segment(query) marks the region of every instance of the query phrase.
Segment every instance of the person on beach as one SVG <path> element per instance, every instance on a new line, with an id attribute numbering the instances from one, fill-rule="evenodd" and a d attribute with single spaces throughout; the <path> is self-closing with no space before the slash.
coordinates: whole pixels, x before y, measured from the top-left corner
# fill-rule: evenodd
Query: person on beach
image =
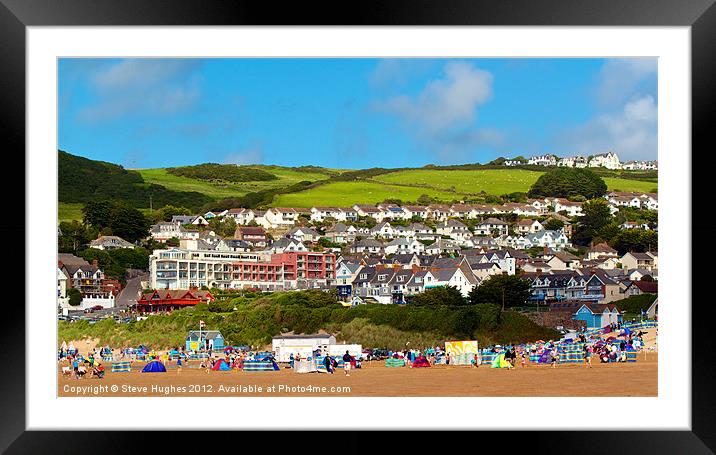
<path id="1" fill-rule="evenodd" d="M 348 349 L 344 355 L 343 354 L 344 368 L 345 376 L 350 376 L 351 363 L 352 359 L 351 355 L 350 355 Z"/>
<path id="2" fill-rule="evenodd" d="M 559 360 L 559 352 L 555 349 L 553 349 L 551 353 L 551 367 L 554 368 L 555 368 Z"/>
<path id="3" fill-rule="evenodd" d="M 592 345 L 586 345 L 585 348 L 585 364 L 586 362 L 588 368 L 591 368 L 592 366 L 593 347 Z"/>
<path id="4" fill-rule="evenodd" d="M 525 349 L 523 349 L 521 355 L 521 368 L 525 368 L 529 357 L 529 352 Z"/>
<path id="5" fill-rule="evenodd" d="M 182 359 L 180 355 L 177 360 L 177 372 L 181 372 L 182 368 Z"/>
<path id="6" fill-rule="evenodd" d="M 327 373 L 333 374 L 332 362 L 330 356 L 327 354 L 326 354 L 323 360 L 324 365 Z"/>

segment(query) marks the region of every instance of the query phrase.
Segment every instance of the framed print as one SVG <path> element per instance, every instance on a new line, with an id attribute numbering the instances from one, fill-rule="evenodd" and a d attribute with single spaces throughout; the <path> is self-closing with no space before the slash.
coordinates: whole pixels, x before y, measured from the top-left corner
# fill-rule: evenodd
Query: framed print
<path id="1" fill-rule="evenodd" d="M 516 430 L 560 454 L 591 438 L 662 453 L 711 453 L 716 443 L 709 413 L 713 401 L 709 306 L 693 276 L 709 269 L 691 260 L 708 245 L 706 223 L 696 218 L 708 204 L 692 204 L 709 180 L 692 173 L 693 150 L 709 150 L 715 14 L 711 2 L 570 3 L 524 2 L 513 6 L 459 2 L 447 10 L 431 3 L 375 5 L 347 18 L 290 8 L 275 12 L 242 2 L 203 9 L 195 2 L 180 2 L 173 8 L 105 2 L 25 3 L 2 1 L 4 125 L 16 159 L 7 169 L 25 169 L 25 222 L 7 220 L 6 238 L 26 238 L 23 265 L 19 240 L 11 241 L 8 265 L 22 264 L 24 307 L 9 297 L 5 314 L 9 337 L 2 351 L 4 424 L 0 444 L 11 453 L 48 452 L 62 444 L 68 430 L 93 430 L 88 438 L 124 451 L 136 444 L 124 431 L 249 430 Z M 697 169 L 708 169 L 709 154 L 696 154 Z M 603 450 L 601 444 L 586 445 L 585 454 Z"/>

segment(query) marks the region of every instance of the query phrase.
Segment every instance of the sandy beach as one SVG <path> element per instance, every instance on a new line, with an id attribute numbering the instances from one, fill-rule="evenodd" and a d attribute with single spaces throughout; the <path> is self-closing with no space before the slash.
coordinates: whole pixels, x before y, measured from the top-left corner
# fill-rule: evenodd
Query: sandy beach
<path id="1" fill-rule="evenodd" d="M 513 370 L 492 369 L 487 366 L 476 368 L 457 366 L 439 366 L 418 369 L 385 367 L 383 361 L 365 362 L 363 368 L 352 371 L 348 378 L 341 369 L 332 375 L 323 373 L 298 374 L 289 369 L 272 372 L 216 371 L 206 372 L 198 368 L 198 361 L 191 362 L 179 372 L 174 365 L 169 365 L 166 373 L 140 373 L 144 362 L 135 362 L 130 373 L 113 373 L 109 370 L 104 379 L 69 379 L 58 373 L 58 395 L 62 397 L 73 396 L 341 396 L 386 397 L 425 396 L 520 396 L 554 397 L 624 396 L 657 396 L 658 353 L 641 354 L 637 363 L 594 363 L 591 369 L 582 364 L 564 364 L 553 368 L 542 365 L 530 365 L 522 370 L 519 366 Z"/>

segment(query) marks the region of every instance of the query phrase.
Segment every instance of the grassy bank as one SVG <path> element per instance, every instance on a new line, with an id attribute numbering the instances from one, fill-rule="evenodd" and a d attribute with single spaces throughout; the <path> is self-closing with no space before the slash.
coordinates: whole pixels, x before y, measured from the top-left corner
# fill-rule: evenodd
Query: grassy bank
<path id="1" fill-rule="evenodd" d="M 188 331 L 197 329 L 199 320 L 205 320 L 208 329 L 220 329 L 228 344 L 263 346 L 270 344 L 272 337 L 282 333 L 313 333 L 323 330 L 336 334 L 339 341 L 373 347 L 396 349 L 407 346 L 423 347 L 441 343 L 447 339 L 477 339 L 481 344 L 519 342 L 555 338 L 555 331 L 538 326 L 522 315 L 511 312 L 501 313 L 497 305 L 483 305 L 460 307 L 428 307 L 381 305 L 364 305 L 354 308 L 343 308 L 336 304 L 330 296 L 319 291 L 277 293 L 249 298 L 238 298 L 218 304 L 202 305 L 173 312 L 169 315 L 152 316 L 145 320 L 121 325 L 110 319 L 94 324 L 83 322 L 68 323 L 63 321 L 59 322 L 58 341 L 99 338 L 101 344 L 108 344 L 112 347 L 146 345 L 160 349 L 183 344 Z"/>

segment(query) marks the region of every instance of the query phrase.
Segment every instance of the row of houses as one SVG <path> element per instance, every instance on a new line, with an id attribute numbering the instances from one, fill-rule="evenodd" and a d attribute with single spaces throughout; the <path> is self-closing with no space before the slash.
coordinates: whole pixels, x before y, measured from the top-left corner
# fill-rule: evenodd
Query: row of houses
<path id="1" fill-rule="evenodd" d="M 656 160 L 652 161 L 629 161 L 622 163 L 615 152 L 607 152 L 589 157 L 579 156 L 559 157 L 553 154 L 546 154 L 530 157 L 527 161 L 511 160 L 504 161 L 504 166 L 516 166 L 524 164 L 551 167 L 551 166 L 575 168 L 602 167 L 613 170 L 623 169 L 626 170 L 658 170 L 658 163 Z"/>
<path id="2" fill-rule="evenodd" d="M 653 264 L 657 255 L 653 254 L 651 267 L 636 260 L 641 257 L 639 253 L 628 253 L 622 259 L 623 263 L 635 266 L 606 270 L 572 261 L 561 253 L 546 252 L 542 260 L 548 265 L 548 270 L 530 270 L 531 258 L 516 251 L 504 250 L 472 250 L 453 257 L 438 257 L 414 253 L 391 256 L 361 255 L 343 255 L 338 261 L 335 286 L 343 300 L 359 303 L 375 302 L 384 304 L 409 302 L 415 295 L 436 286 L 455 286 L 465 297 L 475 287 L 491 276 L 503 274 L 513 275 L 518 274 L 530 282 L 531 290 L 530 300 L 547 304 L 554 301 L 583 301 L 602 304 L 645 293 L 656 293 L 658 273 Z M 600 247 L 591 252 L 596 259 L 584 259 L 592 262 L 614 258 L 612 253 L 596 256 L 604 248 Z"/>
<path id="3" fill-rule="evenodd" d="M 426 206 L 414 205 L 378 204 L 380 205 L 356 204 L 351 207 L 328 207 L 296 208 L 276 207 L 264 211 L 242 208 L 237 208 L 216 212 L 208 212 L 202 216 L 194 217 L 190 223 L 189 217 L 173 217 L 179 221 L 166 222 L 166 224 L 184 225 L 188 224 L 203 225 L 194 221 L 221 217 L 233 218 L 238 225 L 245 225 L 253 222 L 267 229 L 276 229 L 289 228 L 298 223 L 300 217 L 316 222 L 323 222 L 329 219 L 340 222 L 353 222 L 362 217 L 373 218 L 377 223 L 392 220 L 431 219 L 441 221 L 451 218 L 477 219 L 486 216 L 513 213 L 520 216 L 542 216 L 551 212 L 565 212 L 569 216 L 581 216 L 581 203 L 569 201 L 563 198 L 546 198 L 544 199 L 529 199 L 526 203 L 486 204 L 455 204 L 449 205 L 435 204 Z"/>
<path id="4" fill-rule="evenodd" d="M 647 210 L 658 210 L 658 195 L 654 193 L 622 192 L 611 192 L 604 196 L 608 203 L 613 207 L 617 209 L 621 207 L 629 207 Z"/>

